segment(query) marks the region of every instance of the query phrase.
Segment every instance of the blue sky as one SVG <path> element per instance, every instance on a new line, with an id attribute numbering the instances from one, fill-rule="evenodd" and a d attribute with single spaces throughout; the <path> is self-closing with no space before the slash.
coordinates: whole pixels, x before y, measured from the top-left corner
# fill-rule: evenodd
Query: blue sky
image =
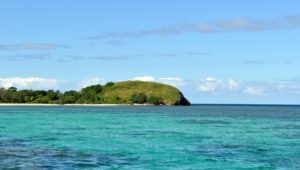
<path id="1" fill-rule="evenodd" d="M 229 0 L 225 2 L 214 0 L 207 1 L 189 0 L 141 1 L 135 0 L 111 1 L 81 0 L 76 1 L 66 0 L 39 1 L 28 0 L 24 1 L 10 0 L 1 3 L 0 10 L 0 86 L 5 87 L 14 86 L 21 88 L 48 89 L 52 88 L 61 90 L 76 89 L 92 84 L 135 79 L 147 81 L 156 81 L 174 85 L 181 89 L 193 103 L 263 103 L 300 104 L 300 75 L 299 70 L 300 60 L 299 56 L 300 38 L 300 1 L 291 0 L 273 1 L 269 0 L 261 1 L 256 0 L 248 1 Z"/>

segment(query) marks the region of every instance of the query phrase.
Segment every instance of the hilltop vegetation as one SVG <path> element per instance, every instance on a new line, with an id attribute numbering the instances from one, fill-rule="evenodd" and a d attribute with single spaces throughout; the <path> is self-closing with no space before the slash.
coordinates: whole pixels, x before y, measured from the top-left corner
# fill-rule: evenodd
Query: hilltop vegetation
<path id="1" fill-rule="evenodd" d="M 89 86 L 78 91 L 73 90 L 67 91 L 63 93 L 59 91 L 49 90 L 48 91 L 42 90 L 17 90 L 17 88 L 13 87 L 6 89 L 0 87 L 0 103 L 28 103 L 51 104 L 141 104 L 164 105 L 190 105 L 190 103 L 183 95 L 178 89 L 172 86 L 159 83 L 150 82 L 134 81 L 125 81 L 123 82 L 118 82 L 116 83 L 110 82 L 104 85 L 97 85 Z"/>

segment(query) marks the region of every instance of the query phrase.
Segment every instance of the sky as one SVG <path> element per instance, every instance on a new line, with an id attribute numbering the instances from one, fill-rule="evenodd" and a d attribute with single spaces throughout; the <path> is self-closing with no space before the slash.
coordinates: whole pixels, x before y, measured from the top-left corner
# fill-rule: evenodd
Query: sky
<path id="1" fill-rule="evenodd" d="M 300 1 L 294 0 L 251 0 L 246 1 L 234 0 L 221 1 L 217 0 L 163 0 L 142 1 L 138 0 L 111 0 L 107 1 L 89 0 L 55 0 L 47 1 L 29 0 L 23 1 L 11 0 L 2 2 L 0 6 L 0 87 L 6 88 L 13 86 L 19 89 L 55 89 L 63 91 L 74 89 L 78 90 L 89 85 L 105 83 L 111 81 L 140 80 L 145 81 L 154 81 L 173 85 L 180 89 L 192 103 L 255 104 L 300 104 Z"/>

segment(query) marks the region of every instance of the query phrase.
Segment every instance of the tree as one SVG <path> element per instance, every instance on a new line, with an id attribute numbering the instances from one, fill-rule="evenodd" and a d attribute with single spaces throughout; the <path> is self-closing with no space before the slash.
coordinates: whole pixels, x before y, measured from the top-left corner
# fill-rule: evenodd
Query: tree
<path id="1" fill-rule="evenodd" d="M 47 95 L 49 99 L 55 101 L 53 100 L 58 100 L 59 99 L 61 94 L 60 93 L 59 91 L 49 90 L 48 90 L 47 94 L 45 95 Z"/>
<path id="2" fill-rule="evenodd" d="M 18 95 L 17 88 L 13 87 L 9 87 L 11 88 L 8 88 L 6 95 L 6 102 L 14 103 L 18 103 Z"/>
<path id="3" fill-rule="evenodd" d="M 162 99 L 160 97 L 154 96 L 149 96 L 147 99 L 147 103 L 155 105 L 159 105 L 164 104 Z"/>
<path id="4" fill-rule="evenodd" d="M 32 92 L 34 97 L 35 96 L 46 96 L 47 95 L 47 91 L 43 90 L 34 90 Z"/>
<path id="5" fill-rule="evenodd" d="M 94 85 L 86 87 L 81 90 L 81 93 L 86 93 L 90 92 L 95 93 L 101 93 L 103 89 L 103 88 L 99 83 L 98 85 Z"/>
<path id="6" fill-rule="evenodd" d="M 35 96 L 33 91 L 31 90 L 22 90 L 18 91 L 19 95 L 23 97 L 24 98 L 23 101 L 24 99 L 23 103 L 30 103 L 34 101 L 36 97 Z"/>
<path id="7" fill-rule="evenodd" d="M 5 102 L 6 98 L 6 94 L 7 92 L 5 88 L 0 88 L 0 102 Z"/>
<path id="8" fill-rule="evenodd" d="M 124 100 L 121 99 L 123 98 L 121 98 L 117 95 L 113 95 L 105 97 L 104 101 L 102 97 L 102 100 L 100 96 L 101 103 L 105 103 L 112 104 L 112 103 L 119 104 L 124 104 Z"/>
<path id="9" fill-rule="evenodd" d="M 115 84 L 113 82 L 109 82 L 105 84 L 104 87 L 105 88 L 113 86 Z"/>
<path id="10" fill-rule="evenodd" d="M 40 96 L 33 102 L 38 103 L 49 103 L 51 101 L 49 97 L 50 96 Z"/>
<path id="11" fill-rule="evenodd" d="M 8 88 L 8 91 L 17 91 L 17 88 L 15 87 L 12 87 Z"/>
<path id="12" fill-rule="evenodd" d="M 64 104 L 69 104 L 76 103 L 79 98 L 79 93 L 76 91 L 72 90 L 70 91 L 66 91 L 62 96 L 60 99 L 59 103 Z"/>
<path id="13" fill-rule="evenodd" d="M 82 89 L 80 93 L 80 98 L 79 96 L 78 102 L 83 103 L 99 103 L 100 101 L 99 102 L 99 97 L 98 97 L 101 92 L 102 92 L 103 88 L 100 84 L 98 85 L 89 86 L 87 87 Z"/>
<path id="14" fill-rule="evenodd" d="M 130 100 L 132 103 L 143 104 L 147 102 L 147 96 L 143 93 L 135 93 L 131 96 Z"/>

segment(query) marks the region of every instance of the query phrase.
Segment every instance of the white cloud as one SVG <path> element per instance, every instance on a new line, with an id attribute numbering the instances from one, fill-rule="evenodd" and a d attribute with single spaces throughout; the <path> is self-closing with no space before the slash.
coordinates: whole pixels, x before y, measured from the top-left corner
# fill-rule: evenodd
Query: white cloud
<path id="1" fill-rule="evenodd" d="M 158 78 L 151 76 L 137 76 L 139 77 L 135 77 L 129 80 L 134 80 L 150 82 L 158 82 L 174 86 L 178 88 L 178 87 L 182 87 L 186 85 L 186 80 L 183 79 L 179 77 L 166 77 Z"/>
<path id="2" fill-rule="evenodd" d="M 11 87 L 16 87 L 22 89 L 26 88 L 39 89 L 44 89 L 57 88 L 59 84 L 64 82 L 64 81 L 56 79 L 52 79 L 36 77 L 30 77 L 26 78 L 18 77 L 12 77 L 8 78 L 0 78 L 0 87 L 8 88 Z"/>
<path id="3" fill-rule="evenodd" d="M 94 78 L 90 78 L 82 80 L 79 84 L 79 88 L 82 89 L 80 88 L 84 88 L 88 86 L 99 84 L 105 84 L 107 81 L 105 79 L 97 77 L 92 77 Z"/>
<path id="4" fill-rule="evenodd" d="M 223 82 L 222 80 L 211 77 L 208 77 L 200 81 L 200 85 L 198 86 L 198 90 L 202 92 L 214 92 L 221 88 L 222 88 Z"/>
<path id="5" fill-rule="evenodd" d="M 146 81 L 151 82 L 156 81 L 156 80 L 154 77 L 150 76 L 137 76 L 139 77 L 135 77 L 130 80 Z"/>
<path id="6" fill-rule="evenodd" d="M 265 90 L 263 87 L 255 86 L 250 87 L 252 86 L 248 87 L 246 87 L 243 91 L 244 93 L 252 95 L 261 95 L 265 94 L 266 91 Z"/>
<path id="7" fill-rule="evenodd" d="M 162 83 L 171 85 L 177 87 L 177 88 L 182 87 L 186 85 L 187 85 L 187 81 L 182 79 L 183 78 L 175 77 L 165 77 L 163 78 L 159 78 L 159 80 L 158 81 Z"/>
<path id="8" fill-rule="evenodd" d="M 238 81 L 234 80 L 235 79 L 230 79 L 228 82 L 228 89 L 231 90 L 235 90 L 239 89 L 239 85 L 240 86 Z"/>
<path id="9" fill-rule="evenodd" d="M 284 81 L 276 81 L 275 86 L 276 89 L 281 90 L 289 91 L 291 93 L 300 93 L 300 81 L 294 80 L 288 80 Z"/>
<path id="10" fill-rule="evenodd" d="M 160 78 L 160 80 L 165 81 L 182 81 L 182 79 L 178 77 L 167 77 L 165 78 Z"/>
<path id="11" fill-rule="evenodd" d="M 282 94 L 299 95 L 300 93 L 300 80 L 276 80 L 274 81 L 261 81 L 251 82 L 247 82 L 248 84 L 244 89 L 244 93 L 255 95 L 271 95 Z"/>
<path id="12" fill-rule="evenodd" d="M 281 94 L 300 95 L 300 80 L 279 80 L 281 81 L 276 80 L 256 81 L 241 80 L 231 79 L 221 79 L 213 77 L 208 77 L 201 79 L 197 79 L 189 80 L 178 77 L 164 77 L 158 78 L 160 77 L 146 76 L 140 76 L 130 79 L 132 80 L 149 81 L 154 82 L 158 82 L 171 85 L 176 87 L 184 91 L 190 91 L 199 92 L 228 95 L 232 94 L 239 95 L 237 94 L 244 95 L 271 95 L 269 96 Z"/>

